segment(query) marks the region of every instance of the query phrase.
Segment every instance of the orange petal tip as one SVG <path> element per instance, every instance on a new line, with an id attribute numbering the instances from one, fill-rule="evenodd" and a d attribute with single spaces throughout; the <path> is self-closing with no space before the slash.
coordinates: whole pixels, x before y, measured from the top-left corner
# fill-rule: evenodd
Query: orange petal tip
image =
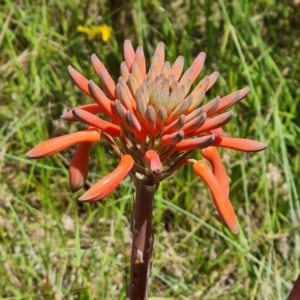
<path id="1" fill-rule="evenodd" d="M 89 96 L 90 96 L 90 94 L 88 88 L 88 82 L 87 78 L 86 78 L 80 73 L 70 65 L 69 65 L 67 69 L 70 76 L 72 80 L 79 89 L 83 92 Z"/>

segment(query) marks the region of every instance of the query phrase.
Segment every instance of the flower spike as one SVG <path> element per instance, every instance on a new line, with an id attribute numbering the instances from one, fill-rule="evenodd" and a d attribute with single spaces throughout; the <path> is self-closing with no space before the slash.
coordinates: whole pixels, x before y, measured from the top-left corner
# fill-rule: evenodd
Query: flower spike
<path id="1" fill-rule="evenodd" d="M 204 77 L 192 88 L 203 68 L 206 55 L 203 51 L 195 58 L 191 66 L 183 73 L 184 57 L 180 55 L 173 64 L 165 60 L 165 47 L 163 43 L 159 43 L 153 55 L 148 70 L 143 48 L 141 46 L 134 49 L 129 39 L 124 42 L 124 60 L 121 64 L 119 82 L 114 82 L 113 78 L 95 53 L 91 57 L 92 65 L 103 85 L 105 92 L 93 81 L 89 80 L 69 65 L 68 71 L 72 80 L 79 89 L 93 99 L 95 103 L 76 107 L 61 116 L 64 120 L 77 121 L 92 127 L 86 130 L 52 139 L 42 143 L 28 152 L 27 156 L 31 158 L 47 157 L 75 144 L 79 144 L 70 164 L 70 185 L 73 192 L 83 186 L 87 176 L 89 153 L 92 144 L 100 140 L 101 132 L 112 148 L 122 159 L 115 171 L 100 180 L 81 197 L 80 201 L 95 201 L 101 199 L 111 192 L 129 172 L 136 184 L 141 180 L 149 183 L 148 187 L 157 188 L 160 181 L 166 178 L 183 165 L 189 162 L 193 152 L 200 150 L 201 154 L 211 164 L 211 170 L 203 160 L 194 164 L 194 171 L 203 179 L 210 189 L 215 205 L 222 220 L 232 232 L 237 233 L 237 221 L 229 199 L 229 180 L 217 150 L 217 146 L 245 152 L 254 152 L 263 150 L 268 145 L 253 140 L 227 137 L 222 128 L 232 119 L 233 113 L 225 111 L 243 99 L 250 91 L 248 87 L 239 90 L 221 98 L 218 96 L 201 106 L 207 92 L 214 85 L 220 74 L 216 71 Z M 100 113 L 106 114 L 105 119 L 96 115 Z M 134 172 L 129 171 L 134 167 Z"/>
<path id="2" fill-rule="evenodd" d="M 93 80 L 89 80 L 69 65 L 68 71 L 72 80 L 79 89 L 94 100 L 94 104 L 81 105 L 63 114 L 62 118 L 69 121 L 78 121 L 91 127 L 89 129 L 51 139 L 38 145 L 27 153 L 28 158 L 40 158 L 49 156 L 76 144 L 79 144 L 69 165 L 70 185 L 73 192 L 79 190 L 84 184 L 88 174 L 89 155 L 92 144 L 98 142 L 102 133 L 106 141 L 121 160 L 114 171 L 101 179 L 80 197 L 80 201 L 94 201 L 101 200 L 114 190 L 128 173 L 136 185 L 136 199 L 132 220 L 132 251 L 130 288 L 129 295 L 131 299 L 147 299 L 147 283 L 153 248 L 152 212 L 154 193 L 158 188 L 160 182 L 172 174 L 182 166 L 194 162 L 193 170 L 206 184 L 210 190 L 215 205 L 222 222 L 234 233 L 238 233 L 238 223 L 229 198 L 229 181 L 217 147 L 222 147 L 245 152 L 256 152 L 266 148 L 267 144 L 251 140 L 227 137 L 222 127 L 231 120 L 233 113 L 225 111 L 243 99 L 249 92 L 248 86 L 221 98 L 218 96 L 202 105 L 203 100 L 218 78 L 220 74 L 216 71 L 197 80 L 203 68 L 206 55 L 203 51 L 195 58 L 191 66 L 183 73 L 184 57 L 180 56 L 172 63 L 165 60 L 165 47 L 163 43 L 159 43 L 149 65 L 146 61 L 144 51 L 140 45 L 135 51 L 129 39 L 124 42 L 124 60 L 120 66 L 120 76 L 116 82 L 95 53 L 91 57 L 92 65 L 104 88 L 100 88 Z M 200 151 L 205 160 L 196 161 L 190 158 L 195 151 Z M 97 115 L 104 113 L 104 117 Z"/>

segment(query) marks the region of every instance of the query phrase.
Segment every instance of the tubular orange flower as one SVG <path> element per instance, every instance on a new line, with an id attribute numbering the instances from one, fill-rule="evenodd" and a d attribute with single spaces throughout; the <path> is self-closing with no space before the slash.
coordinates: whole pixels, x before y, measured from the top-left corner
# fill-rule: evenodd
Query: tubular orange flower
<path id="1" fill-rule="evenodd" d="M 91 104 L 83 105 L 76 108 L 78 108 L 84 110 L 93 114 L 103 113 L 104 112 L 102 108 L 96 103 Z M 77 121 L 73 114 L 73 108 L 62 115 L 61 118 L 67 121 Z"/>
<path id="2" fill-rule="evenodd" d="M 158 155 L 157 156 L 157 152 L 153 150 L 148 150 L 145 154 L 145 158 L 149 165 L 151 172 L 160 173 L 163 171 L 163 166 Z"/>
<path id="3" fill-rule="evenodd" d="M 95 72 L 98 76 L 100 79 L 102 76 L 103 80 L 102 78 L 101 80 L 105 82 L 105 88 L 111 97 L 114 97 L 115 93 L 115 89 L 116 85 L 105 67 L 96 55 L 97 54 L 93 54 L 91 57 L 92 64 Z M 105 77 L 106 79 L 105 81 L 104 79 Z"/>
<path id="4" fill-rule="evenodd" d="M 119 127 L 104 120 L 99 118 L 93 114 L 85 110 L 78 108 L 73 109 L 73 114 L 77 120 L 78 119 L 81 122 L 88 125 L 99 129 L 112 136 L 112 137 L 116 137 L 120 136 L 121 132 L 120 128 Z"/>
<path id="5" fill-rule="evenodd" d="M 224 191 L 226 196 L 228 197 L 229 195 L 229 182 L 228 177 L 226 173 L 226 171 L 216 147 L 208 147 L 201 150 L 201 152 L 202 156 L 208 160 L 211 165 L 211 166 L 213 173 Z"/>
<path id="6" fill-rule="evenodd" d="M 124 155 L 121 160 L 119 164 L 114 171 L 109 174 L 101 179 L 96 183 L 83 195 L 78 199 L 81 201 L 90 201 L 88 202 L 94 201 L 101 200 L 114 190 L 127 175 L 131 169 L 134 163 L 133 158 L 129 155 Z"/>
<path id="7" fill-rule="evenodd" d="M 212 130 L 217 129 L 223 126 L 229 122 L 233 116 L 233 112 L 231 111 L 219 115 L 211 119 L 207 119 L 207 121 L 200 127 L 195 131 L 197 134 L 201 134 Z"/>
<path id="8" fill-rule="evenodd" d="M 70 134 L 59 137 L 54 138 L 41 143 L 26 153 L 26 156 L 30 158 L 42 158 L 50 156 L 67 148 L 76 144 L 81 143 L 94 143 L 100 140 L 100 131 L 94 128 L 89 129 Z"/>
<path id="9" fill-rule="evenodd" d="M 178 151 L 194 150 L 201 149 L 205 148 L 212 144 L 215 138 L 215 135 L 207 135 L 209 136 L 204 136 L 193 139 L 185 139 L 179 142 L 175 145 L 175 149 Z"/>
<path id="10" fill-rule="evenodd" d="M 89 96 L 90 96 L 90 94 L 88 86 L 88 79 L 87 79 L 81 74 L 77 71 L 71 66 L 70 67 L 69 65 L 68 70 L 70 77 L 76 86 L 83 92 Z"/>
<path id="11" fill-rule="evenodd" d="M 209 167 L 204 160 L 200 160 L 193 165 L 193 169 L 196 174 L 202 178 L 209 188 L 213 197 L 214 203 L 219 214 L 221 218 L 226 225 L 231 231 L 231 232 L 235 234 L 238 232 L 238 228 L 236 216 L 231 203 L 228 198 L 224 190 L 219 183 Z"/>
<path id="12" fill-rule="evenodd" d="M 89 155 L 92 144 L 86 143 L 83 143 L 79 144 L 76 150 L 70 163 L 69 170 L 69 177 L 70 185 L 72 192 L 75 192 L 82 188 L 86 180 L 88 174 L 89 160 Z"/>
<path id="13" fill-rule="evenodd" d="M 267 144 L 265 143 L 247 139 L 233 138 L 217 136 L 214 142 L 213 143 L 214 146 L 219 146 L 239 151 L 248 152 L 257 152 L 263 150 L 267 147 Z"/>

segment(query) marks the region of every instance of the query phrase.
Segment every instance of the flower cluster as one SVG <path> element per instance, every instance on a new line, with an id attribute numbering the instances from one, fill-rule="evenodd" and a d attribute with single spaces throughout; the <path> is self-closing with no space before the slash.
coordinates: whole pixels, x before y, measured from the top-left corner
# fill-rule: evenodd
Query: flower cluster
<path id="1" fill-rule="evenodd" d="M 237 220 L 229 198 L 229 181 L 218 151 L 218 146 L 245 152 L 256 152 L 266 148 L 266 144 L 254 140 L 226 137 L 221 127 L 229 122 L 233 115 L 233 111 L 223 112 L 246 96 L 249 92 L 248 86 L 221 98 L 218 96 L 201 106 L 206 93 L 217 80 L 219 73 L 215 72 L 203 78 L 191 92 L 190 90 L 202 69 L 205 61 L 205 53 L 201 52 L 190 66 L 183 74 L 184 58 L 180 55 L 173 64 L 165 60 L 164 44 L 159 42 L 147 73 L 145 56 L 141 45 L 135 51 L 130 41 L 126 40 L 124 44 L 124 60 L 120 66 L 120 76 L 117 82 L 114 81 L 105 67 L 94 53 L 91 57 L 92 64 L 103 85 L 103 91 L 93 80 L 89 80 L 69 65 L 68 69 L 71 79 L 80 90 L 93 99 L 95 103 L 79 106 L 65 113 L 62 118 L 69 121 L 78 121 L 89 126 L 86 130 L 51 139 L 40 144 L 26 154 L 31 158 L 40 158 L 49 156 L 78 143 L 78 146 L 70 163 L 69 176 L 72 191 L 77 191 L 83 186 L 88 173 L 90 147 L 104 138 L 120 158 L 120 163 L 113 172 L 101 179 L 80 197 L 79 201 L 94 201 L 99 200 L 111 193 L 128 173 L 135 182 L 151 177 L 158 187 L 159 182 L 187 163 L 192 163 L 194 172 L 201 177 L 208 187 L 219 215 L 225 225 L 235 234 L 238 230 Z M 197 161 L 190 158 L 193 151 L 200 151 L 204 159 Z M 111 123 L 96 115 L 104 114 L 110 118 Z"/>

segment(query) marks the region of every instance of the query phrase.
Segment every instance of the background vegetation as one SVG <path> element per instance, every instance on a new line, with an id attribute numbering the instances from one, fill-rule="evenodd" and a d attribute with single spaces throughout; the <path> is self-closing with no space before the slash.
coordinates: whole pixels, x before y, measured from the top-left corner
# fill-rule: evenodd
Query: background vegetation
<path id="1" fill-rule="evenodd" d="M 229 136 L 246 137 L 268 142 L 268 149 L 262 153 L 246 155 L 232 151 L 224 151 L 223 156 L 231 181 L 231 198 L 240 222 L 240 234 L 232 236 L 221 224 L 206 188 L 187 166 L 161 185 L 155 201 L 154 225 L 156 244 L 150 291 L 152 297 L 171 297 L 178 299 L 285 299 L 300 270 L 300 245 L 299 236 L 300 216 L 299 199 L 300 121 L 299 117 L 300 85 L 300 4 L 299 0 L 287 1 L 263 0 L 254 1 L 196 0 L 161 1 L 157 0 L 107 1 L 83 0 L 50 1 L 2 0 L 0 6 L 0 295 L 5 299 L 125 299 L 128 274 L 130 247 L 130 215 L 133 203 L 133 184 L 127 179 L 118 189 L 99 204 L 79 204 L 76 200 L 82 191 L 72 195 L 68 186 L 67 167 L 72 150 L 41 161 L 29 161 L 24 154 L 36 144 L 48 138 L 74 131 L 77 125 L 64 122 L 59 118 L 62 112 L 76 105 L 90 103 L 89 99 L 77 90 L 69 79 L 66 69 L 70 63 L 88 78 L 96 78 L 90 63 L 90 55 L 95 52 L 103 61 L 115 79 L 118 75 L 124 38 L 130 38 L 135 46 L 142 44 L 149 59 L 157 43 L 162 40 L 166 45 L 168 59 L 172 62 L 180 53 L 185 56 L 187 67 L 201 50 L 207 53 L 206 67 L 202 75 L 218 70 L 222 75 L 213 89 L 209 92 L 207 99 L 248 86 L 252 87 L 249 96 L 235 107 L 235 117 L 225 128 Z M 111 171 L 117 162 L 104 142 L 93 148 L 90 183 Z M 105 24 L 112 27 L 112 36 L 106 43 L 99 39 L 89 40 L 87 36 L 77 32 L 77 26 L 91 26 Z"/>

